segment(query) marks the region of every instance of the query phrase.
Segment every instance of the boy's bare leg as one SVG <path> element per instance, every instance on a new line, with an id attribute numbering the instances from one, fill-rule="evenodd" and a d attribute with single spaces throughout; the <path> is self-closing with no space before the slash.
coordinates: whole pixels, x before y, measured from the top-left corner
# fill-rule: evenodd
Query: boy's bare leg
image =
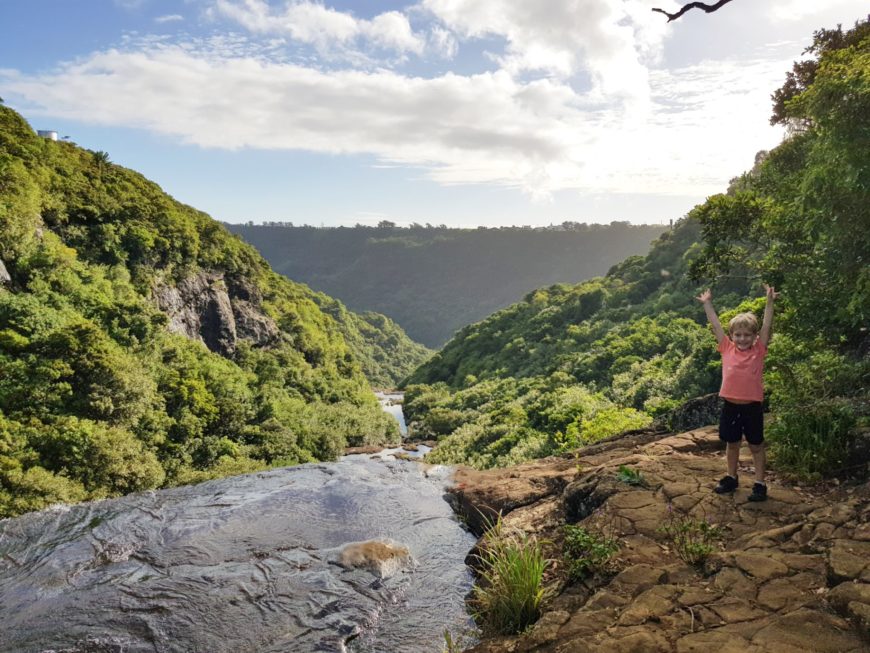
<path id="1" fill-rule="evenodd" d="M 764 444 L 760 444 L 756 445 L 750 444 L 749 447 L 752 454 L 755 470 L 755 482 L 765 483 L 766 465 L 766 448 Z"/>
<path id="2" fill-rule="evenodd" d="M 736 442 L 731 442 L 727 443 L 726 450 L 727 474 L 736 479 L 741 443 L 740 441 Z"/>

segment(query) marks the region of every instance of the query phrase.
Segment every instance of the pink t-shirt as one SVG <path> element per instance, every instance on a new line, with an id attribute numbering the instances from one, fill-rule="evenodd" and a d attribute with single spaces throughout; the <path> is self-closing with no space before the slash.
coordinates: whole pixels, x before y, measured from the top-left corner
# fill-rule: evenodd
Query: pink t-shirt
<path id="1" fill-rule="evenodd" d="M 764 360 L 767 353 L 767 348 L 758 338 L 749 349 L 740 351 L 730 338 L 726 337 L 719 343 L 718 350 L 722 356 L 722 382 L 719 395 L 725 399 L 748 401 L 763 401 L 762 375 Z"/>

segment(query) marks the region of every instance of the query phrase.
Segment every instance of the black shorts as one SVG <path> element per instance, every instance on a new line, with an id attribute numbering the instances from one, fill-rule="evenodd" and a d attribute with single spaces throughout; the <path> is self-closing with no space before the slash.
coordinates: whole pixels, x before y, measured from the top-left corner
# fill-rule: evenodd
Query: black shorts
<path id="1" fill-rule="evenodd" d="M 763 411 L 761 402 L 754 402 L 746 404 L 737 404 L 723 399 L 723 403 L 719 427 L 719 436 L 721 440 L 731 443 L 740 441 L 744 435 L 749 444 L 757 445 L 764 443 L 763 430 Z"/>

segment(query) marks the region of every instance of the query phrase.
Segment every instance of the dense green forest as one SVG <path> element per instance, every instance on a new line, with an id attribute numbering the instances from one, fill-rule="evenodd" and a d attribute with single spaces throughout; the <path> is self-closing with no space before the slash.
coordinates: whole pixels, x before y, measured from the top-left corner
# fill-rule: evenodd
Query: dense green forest
<path id="1" fill-rule="evenodd" d="M 867 433 L 870 301 L 870 23 L 863 21 L 850 30 L 820 30 L 808 51 L 812 57 L 797 64 L 775 96 L 772 122 L 787 125 L 789 134 L 775 150 L 760 153 L 752 170 L 733 180 L 725 193 L 708 198 L 657 240 L 648 255 L 629 257 L 602 277 L 576 285 L 556 285 L 531 292 L 521 301 L 458 333 L 443 349 L 408 378 L 405 411 L 414 434 L 441 440 L 430 459 L 441 462 L 467 462 L 482 467 L 508 464 L 585 444 L 628 428 L 644 426 L 686 399 L 718 390 L 721 363 L 700 306 L 693 297 L 709 286 L 724 324 L 737 310 L 763 312 L 762 281 L 781 290 L 765 379 L 774 420 L 768 430 L 774 462 L 782 468 L 803 476 L 836 473 L 867 462 L 853 459 L 862 433 Z"/>
<path id="2" fill-rule="evenodd" d="M 622 221 L 600 226 L 567 222 L 547 229 L 514 227 L 466 229 L 413 225 L 404 229 L 384 220 L 379 227 L 327 228 L 282 225 L 226 225 L 256 247 L 277 271 L 337 298 L 354 310 L 373 310 L 391 317 L 415 340 L 433 348 L 442 346 L 459 328 L 478 321 L 534 289 L 559 282 L 574 283 L 605 273 L 611 265 L 629 256 L 646 252 L 651 241 L 666 229 L 659 225 L 630 225 Z"/>
<path id="3" fill-rule="evenodd" d="M 0 105 L 0 518 L 55 503 L 102 497 L 280 465 L 334 458 L 348 444 L 395 442 L 399 436 L 396 421 L 379 408 L 370 385 L 391 385 L 429 354 L 383 315 L 351 313 L 339 302 L 274 273 L 258 253 L 205 214 L 178 203 L 141 175 L 112 163 L 107 154 L 39 138 L 19 114 Z"/>

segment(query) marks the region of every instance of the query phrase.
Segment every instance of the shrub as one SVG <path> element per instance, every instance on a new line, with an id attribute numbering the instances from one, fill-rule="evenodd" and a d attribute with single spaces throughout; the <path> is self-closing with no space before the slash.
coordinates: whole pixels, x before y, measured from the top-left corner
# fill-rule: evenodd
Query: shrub
<path id="1" fill-rule="evenodd" d="M 685 515 L 677 515 L 669 504 L 668 508 L 669 514 L 667 521 L 658 529 L 670 542 L 674 551 L 681 560 L 691 565 L 701 565 L 711 553 L 715 551 L 723 534 L 721 528 L 707 520 L 701 520 Z"/>
<path id="2" fill-rule="evenodd" d="M 856 413 L 848 401 L 841 399 L 821 400 L 811 406 L 800 409 L 780 410 L 767 431 L 772 464 L 798 478 L 814 480 L 830 476 L 848 466 L 849 458 L 855 447 L 856 437 L 854 428 L 857 423 Z"/>
<path id="3" fill-rule="evenodd" d="M 564 529 L 565 539 L 563 547 L 563 557 L 571 580 L 576 581 L 590 574 L 605 568 L 619 548 L 617 539 L 611 535 L 599 532 L 593 529 L 578 525 L 565 524 Z"/>
<path id="4" fill-rule="evenodd" d="M 839 353 L 821 341 L 802 342 L 787 336 L 780 336 L 772 343 L 770 372 L 767 377 L 773 421 L 767 431 L 772 462 L 779 470 L 796 477 L 811 480 L 829 476 L 848 468 L 856 444 L 856 428 L 867 415 L 867 383 L 870 378 L 870 361 L 852 358 Z"/>
<path id="5" fill-rule="evenodd" d="M 0 470 L 0 518 L 13 517 L 26 512 L 43 509 L 55 503 L 73 503 L 87 499 L 88 494 L 82 485 L 76 481 L 50 472 L 37 466 L 24 470 L 19 467 Z"/>
<path id="6" fill-rule="evenodd" d="M 513 634 L 522 632 L 540 617 L 542 604 L 547 595 L 543 582 L 543 576 L 548 563 L 544 556 L 542 543 L 534 537 L 518 531 L 507 530 L 499 519 L 485 534 L 478 555 L 480 562 L 480 577 L 472 592 L 472 614 L 486 635 Z"/>

